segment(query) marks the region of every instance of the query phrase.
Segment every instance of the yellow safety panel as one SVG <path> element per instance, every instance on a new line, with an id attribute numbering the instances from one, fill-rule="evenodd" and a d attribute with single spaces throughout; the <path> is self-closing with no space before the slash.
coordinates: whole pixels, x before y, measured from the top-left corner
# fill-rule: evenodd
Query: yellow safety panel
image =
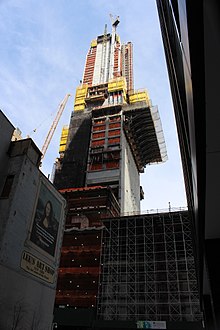
<path id="1" fill-rule="evenodd" d="M 149 101 L 149 96 L 146 90 L 144 91 L 137 91 L 133 94 L 129 96 L 129 101 L 131 104 L 134 103 L 144 101 L 148 103 Z"/>
<path id="2" fill-rule="evenodd" d="M 68 130 L 64 130 L 66 131 L 62 130 L 61 139 L 66 139 L 68 135 Z"/>
<path id="3" fill-rule="evenodd" d="M 68 134 L 69 129 L 67 128 L 69 127 L 65 126 L 62 128 L 61 138 L 62 140 L 62 138 L 67 136 Z"/>
<path id="4" fill-rule="evenodd" d="M 125 77 L 120 77 L 113 79 L 109 81 L 108 86 L 108 91 L 111 92 L 122 90 L 126 90 L 126 81 Z"/>
<path id="5" fill-rule="evenodd" d="M 67 139 L 68 134 L 68 130 L 64 130 L 66 131 L 62 130 L 61 139 L 62 140 L 63 139 Z"/>
<path id="6" fill-rule="evenodd" d="M 88 86 L 87 84 L 83 84 L 79 86 L 76 90 L 74 106 L 75 111 L 76 109 L 75 107 L 83 106 L 83 110 L 85 108 L 85 98 L 87 94 Z M 82 110 L 81 108 L 80 108 L 76 110 Z"/>
<path id="7" fill-rule="evenodd" d="M 63 139 L 62 137 L 60 140 L 60 145 L 66 144 L 67 142 L 67 138 Z"/>
<path id="8" fill-rule="evenodd" d="M 61 135 L 60 144 L 65 144 L 67 140 L 67 136 L 64 137 L 62 136 Z"/>
<path id="9" fill-rule="evenodd" d="M 85 105 L 83 103 L 82 105 L 78 105 L 74 106 L 74 111 L 81 111 L 85 109 Z"/>
<path id="10" fill-rule="evenodd" d="M 64 152 L 66 148 L 66 145 L 60 145 L 59 149 L 59 153 Z"/>
<path id="11" fill-rule="evenodd" d="M 77 88 L 76 91 L 75 97 L 85 97 L 87 93 L 88 86 L 82 85 L 85 86 L 85 87 L 80 88 L 82 87 L 79 87 Z"/>
<path id="12" fill-rule="evenodd" d="M 85 98 L 76 98 L 75 101 L 74 105 L 80 105 L 85 104 Z"/>
<path id="13" fill-rule="evenodd" d="M 69 132 L 68 126 L 63 126 L 60 140 L 59 153 L 61 153 L 65 151 L 67 142 L 68 134 L 68 130 Z"/>
<path id="14" fill-rule="evenodd" d="M 91 42 L 90 46 L 92 47 L 96 47 L 97 45 L 97 39 L 93 39 Z"/>

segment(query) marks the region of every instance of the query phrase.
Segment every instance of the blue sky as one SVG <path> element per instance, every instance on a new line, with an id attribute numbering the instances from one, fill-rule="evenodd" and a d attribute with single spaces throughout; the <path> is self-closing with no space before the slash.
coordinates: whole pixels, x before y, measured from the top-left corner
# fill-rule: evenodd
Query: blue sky
<path id="1" fill-rule="evenodd" d="M 155 0 L 119 0 L 115 1 L 93 0 L 0 0 L 0 33 L 1 37 L 0 58 L 0 108 L 12 123 L 21 130 L 23 138 L 30 134 L 40 150 L 60 104 L 67 92 L 71 94 L 63 114 L 60 120 L 43 162 L 42 169 L 46 176 L 51 173 L 54 161 L 58 154 L 60 136 L 63 125 L 68 124 L 73 106 L 75 90 L 82 77 L 85 59 L 91 40 L 103 33 L 105 24 L 108 23 L 108 32 L 112 31 L 109 14 L 120 15 L 120 23 L 117 30 L 122 42 L 132 41 L 134 49 L 134 76 L 135 88 L 147 88 L 153 104 L 158 106 L 164 132 L 168 155 L 168 162 L 160 164 L 147 166 L 141 177 L 141 181 L 145 194 L 145 199 L 141 202 L 142 210 L 167 208 L 170 201 L 172 207 L 186 206 L 186 201 L 178 143 L 168 77 Z"/>

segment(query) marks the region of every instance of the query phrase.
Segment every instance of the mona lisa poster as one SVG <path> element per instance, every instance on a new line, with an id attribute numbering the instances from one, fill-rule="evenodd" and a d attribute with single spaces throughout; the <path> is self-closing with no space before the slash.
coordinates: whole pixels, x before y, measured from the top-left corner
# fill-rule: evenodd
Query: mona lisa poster
<path id="1" fill-rule="evenodd" d="M 45 185 L 42 180 L 41 183 L 38 198 L 36 205 L 36 209 L 34 213 L 34 217 L 30 237 L 30 241 L 34 243 L 38 247 L 50 255 L 54 257 L 55 256 L 57 239 L 60 222 L 61 217 L 62 205 L 55 195 L 49 190 L 46 184 Z"/>

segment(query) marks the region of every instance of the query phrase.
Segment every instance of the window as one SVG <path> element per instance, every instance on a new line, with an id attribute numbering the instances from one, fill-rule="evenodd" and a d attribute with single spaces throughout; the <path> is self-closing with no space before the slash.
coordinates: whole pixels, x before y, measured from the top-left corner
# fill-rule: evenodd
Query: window
<path id="1" fill-rule="evenodd" d="M 5 182 L 2 192 L 0 196 L 2 198 L 8 198 L 10 194 L 13 182 L 14 176 L 15 175 L 8 175 Z"/>

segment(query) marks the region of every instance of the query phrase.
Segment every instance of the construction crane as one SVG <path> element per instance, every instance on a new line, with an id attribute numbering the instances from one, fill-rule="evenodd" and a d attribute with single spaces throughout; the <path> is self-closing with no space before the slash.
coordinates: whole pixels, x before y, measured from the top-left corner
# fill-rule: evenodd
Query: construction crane
<path id="1" fill-rule="evenodd" d="M 41 152 L 42 154 L 41 158 L 41 162 L 44 157 L 49 145 L 54 133 L 60 118 L 63 112 L 69 97 L 72 95 L 67 93 L 63 100 L 60 104 L 55 118 L 51 126 L 44 143 Z"/>

